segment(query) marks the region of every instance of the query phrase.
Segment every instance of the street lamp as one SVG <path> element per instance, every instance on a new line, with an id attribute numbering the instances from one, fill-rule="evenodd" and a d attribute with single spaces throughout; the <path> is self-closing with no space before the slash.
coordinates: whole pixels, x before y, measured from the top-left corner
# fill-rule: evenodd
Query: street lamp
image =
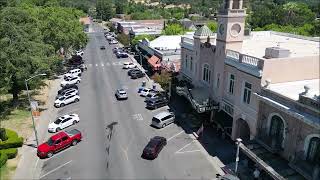
<path id="1" fill-rule="evenodd" d="M 235 173 L 237 173 L 238 168 L 239 156 L 239 148 L 240 144 L 242 141 L 242 139 L 241 138 L 237 138 L 236 141 L 237 148 L 236 155 L 235 169 Z"/>
<path id="2" fill-rule="evenodd" d="M 44 73 L 40 74 L 38 74 L 33 76 L 28 79 L 25 79 L 25 84 L 27 92 L 29 102 L 30 106 L 30 111 L 32 119 L 34 132 L 35 134 L 36 142 L 38 148 L 39 143 L 38 140 L 37 131 L 35 125 L 34 118 L 32 112 L 31 104 L 31 100 L 30 96 L 27 82 L 32 79 L 38 76 L 46 76 L 46 74 Z"/>

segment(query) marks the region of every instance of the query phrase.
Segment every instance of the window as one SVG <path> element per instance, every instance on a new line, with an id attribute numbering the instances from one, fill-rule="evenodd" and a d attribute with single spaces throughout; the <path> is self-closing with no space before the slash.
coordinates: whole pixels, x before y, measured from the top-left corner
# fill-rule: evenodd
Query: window
<path id="1" fill-rule="evenodd" d="M 55 144 L 60 144 L 61 142 L 60 138 L 59 140 L 55 141 Z"/>
<path id="2" fill-rule="evenodd" d="M 190 71 L 193 71 L 193 61 L 191 56 L 190 67 Z"/>
<path id="3" fill-rule="evenodd" d="M 208 83 L 210 83 L 210 80 L 211 72 L 209 68 L 209 65 L 207 64 L 205 64 L 203 68 L 203 78 L 202 79 Z"/>
<path id="4" fill-rule="evenodd" d="M 243 98 L 243 102 L 248 103 L 246 104 L 250 104 L 251 94 L 252 85 L 250 83 L 246 82 L 245 83 Z"/>
<path id="5" fill-rule="evenodd" d="M 309 144 L 307 155 L 306 160 L 307 158 L 307 161 L 314 163 L 318 160 L 317 157 L 318 155 L 319 157 L 320 151 L 320 138 L 316 137 L 312 137 Z"/>
<path id="6" fill-rule="evenodd" d="M 234 88 L 235 76 L 232 74 L 230 74 L 229 81 L 229 86 L 228 90 L 230 94 L 233 94 L 234 90 Z"/>
<path id="7" fill-rule="evenodd" d="M 186 55 L 185 64 L 185 68 L 188 69 L 188 60 Z"/>
<path id="8" fill-rule="evenodd" d="M 220 73 L 218 73 L 217 76 L 217 82 L 216 87 L 219 88 L 220 78 Z"/>
<path id="9" fill-rule="evenodd" d="M 66 141 L 68 138 L 69 137 L 66 136 L 62 137 L 62 141 Z"/>

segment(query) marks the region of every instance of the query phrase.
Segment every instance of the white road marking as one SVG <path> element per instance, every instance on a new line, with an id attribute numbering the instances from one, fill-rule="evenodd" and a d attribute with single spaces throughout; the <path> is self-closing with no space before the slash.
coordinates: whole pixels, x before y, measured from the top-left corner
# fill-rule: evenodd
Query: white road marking
<path id="1" fill-rule="evenodd" d="M 99 64 L 96 64 L 96 68 L 98 65 Z"/>
<path id="2" fill-rule="evenodd" d="M 141 114 L 134 114 L 133 117 L 133 119 L 139 121 L 143 121 L 143 118 Z"/>
<path id="3" fill-rule="evenodd" d="M 101 62 L 101 66 L 104 66 L 103 62 L 102 64 Z"/>
<path id="4" fill-rule="evenodd" d="M 61 154 L 69 151 L 74 148 L 76 147 L 74 146 L 72 146 L 68 148 L 63 150 L 63 151 L 58 152 L 59 155 L 61 155 Z M 45 160 L 43 161 L 46 162 L 55 158 L 55 157 L 59 157 L 54 155 L 52 157 Z M 84 139 L 80 140 L 83 141 L 84 141 Z"/>
<path id="5" fill-rule="evenodd" d="M 40 177 L 40 179 L 41 179 L 46 176 L 59 169 L 68 164 L 72 162 L 72 160 L 69 161 L 65 163 L 50 171 Z"/>
<path id="6" fill-rule="evenodd" d="M 191 150 L 193 151 L 188 151 L 178 152 L 178 151 L 174 153 L 179 154 L 180 153 L 181 154 L 186 153 L 199 152 L 202 150 Z"/>
<path id="7" fill-rule="evenodd" d="M 169 141 L 179 135 L 185 131 L 182 131 L 178 133 L 166 140 Z"/>
<path id="8" fill-rule="evenodd" d="M 184 149 L 185 149 L 185 148 L 194 142 L 194 140 L 184 146 L 182 148 L 175 152 L 176 153 L 185 153 L 180 151 Z M 196 150 L 199 151 L 201 150 Z M 186 152 L 188 152 L 187 150 Z"/>

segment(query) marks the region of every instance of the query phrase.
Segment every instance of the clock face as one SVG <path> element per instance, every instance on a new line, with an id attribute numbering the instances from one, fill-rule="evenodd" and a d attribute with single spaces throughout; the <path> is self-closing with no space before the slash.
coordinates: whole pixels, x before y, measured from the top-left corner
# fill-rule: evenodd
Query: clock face
<path id="1" fill-rule="evenodd" d="M 239 35 L 241 31 L 241 26 L 238 24 L 233 24 L 230 30 L 230 34 L 235 37 Z"/>
<path id="2" fill-rule="evenodd" d="M 219 26 L 219 32 L 222 36 L 224 33 L 224 26 L 225 25 L 221 24 Z"/>

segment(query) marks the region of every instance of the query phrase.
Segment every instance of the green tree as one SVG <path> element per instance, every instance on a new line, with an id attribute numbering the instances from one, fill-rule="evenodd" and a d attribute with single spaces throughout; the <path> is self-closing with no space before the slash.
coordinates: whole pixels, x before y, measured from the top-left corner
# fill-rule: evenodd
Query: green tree
<path id="1" fill-rule="evenodd" d="M 112 18 L 113 14 L 113 4 L 111 0 L 97 0 L 96 3 L 96 5 L 97 17 L 101 18 L 103 20 L 108 20 Z"/>
<path id="2" fill-rule="evenodd" d="M 150 41 L 154 40 L 155 38 L 155 36 L 149 35 L 139 35 L 137 36 L 136 36 L 132 39 L 131 44 L 133 46 L 137 45 L 140 40 L 147 39 Z"/>
<path id="3" fill-rule="evenodd" d="M 187 31 L 179 24 L 169 24 L 169 26 L 168 24 L 162 32 L 162 34 L 167 35 L 181 35 L 185 33 Z"/>
<path id="4" fill-rule="evenodd" d="M 0 17 L 0 55 L 1 79 L 5 82 L 0 84 L 1 88 L 7 88 L 11 94 L 12 93 L 15 104 L 18 102 L 18 95 L 22 89 L 25 89 L 24 83 L 24 79 L 26 79 L 35 73 L 50 72 L 50 64 L 54 58 L 51 54 L 54 54 L 54 48 L 51 46 L 43 43 L 42 39 L 43 37 L 41 32 L 39 29 L 39 24 L 36 18 L 31 15 L 24 9 L 17 7 L 8 7 L 1 10 Z M 37 82 L 37 78 L 30 84 Z"/>
<path id="5" fill-rule="evenodd" d="M 117 35 L 117 39 L 118 39 L 120 43 L 121 41 L 121 44 L 125 45 L 123 46 L 128 46 L 130 42 L 129 35 L 127 35 L 123 33 Z"/>
<path id="6" fill-rule="evenodd" d="M 208 28 L 213 32 L 217 32 L 218 27 L 217 22 L 211 21 L 208 23 L 207 24 Z"/>
<path id="7" fill-rule="evenodd" d="M 169 90 L 170 83 L 172 79 L 171 74 L 169 72 L 165 71 L 161 71 L 160 75 L 159 73 L 154 74 L 151 78 L 152 79 L 157 83 L 159 83 L 161 85 L 162 89 L 166 91 L 167 90 Z"/>
<path id="8" fill-rule="evenodd" d="M 281 18 L 281 24 L 284 25 L 303 26 L 303 25 L 308 23 L 312 23 L 316 17 L 314 13 L 308 7 L 306 4 L 302 3 L 301 3 L 290 2 L 283 5 L 283 16 L 279 17 Z"/>
<path id="9" fill-rule="evenodd" d="M 115 3 L 116 10 L 116 14 L 124 14 L 125 12 L 125 10 L 128 4 L 127 0 L 116 0 Z"/>

